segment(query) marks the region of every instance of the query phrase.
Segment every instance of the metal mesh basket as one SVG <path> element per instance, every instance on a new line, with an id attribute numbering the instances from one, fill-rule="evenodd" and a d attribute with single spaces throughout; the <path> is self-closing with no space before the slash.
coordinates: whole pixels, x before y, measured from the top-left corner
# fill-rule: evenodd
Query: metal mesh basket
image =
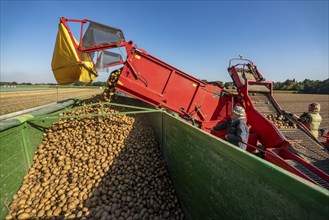
<path id="1" fill-rule="evenodd" d="M 90 49 L 95 47 L 96 46 L 101 46 L 107 44 L 116 43 L 120 42 L 124 40 L 124 36 L 122 31 L 121 30 L 114 27 L 107 26 L 96 22 L 91 21 L 83 37 L 82 42 L 82 48 L 85 49 Z"/>

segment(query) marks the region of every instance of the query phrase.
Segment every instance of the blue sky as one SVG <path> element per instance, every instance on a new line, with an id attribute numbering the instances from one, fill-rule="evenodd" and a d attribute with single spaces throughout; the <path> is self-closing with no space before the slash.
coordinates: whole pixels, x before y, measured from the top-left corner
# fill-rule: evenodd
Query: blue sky
<path id="1" fill-rule="evenodd" d="M 226 82 L 231 80 L 227 72 L 229 59 L 237 57 L 241 54 L 255 63 L 265 78 L 272 81 L 283 81 L 287 79 L 294 79 L 301 81 L 305 79 L 322 80 L 329 78 L 328 71 L 329 66 L 328 61 L 328 1 L 65 1 L 1 1 L 1 81 L 32 82 L 55 82 L 51 69 L 51 60 L 60 16 L 77 19 L 85 18 L 122 29 L 127 40 L 133 40 L 139 48 L 146 50 L 150 54 L 195 77 L 211 81 L 218 80 Z M 106 81 L 108 73 L 102 73 L 95 81 Z"/>

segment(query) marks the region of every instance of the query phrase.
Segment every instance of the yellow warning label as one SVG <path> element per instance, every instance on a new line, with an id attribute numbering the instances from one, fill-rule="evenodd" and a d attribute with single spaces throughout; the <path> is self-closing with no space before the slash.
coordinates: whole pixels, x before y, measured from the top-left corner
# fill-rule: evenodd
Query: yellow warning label
<path id="1" fill-rule="evenodd" d="M 116 83 L 120 85 L 123 86 L 123 83 L 120 81 L 119 81 Z"/>
<path id="2" fill-rule="evenodd" d="M 192 87 L 197 87 L 197 84 L 195 83 L 191 84 L 194 86 Z"/>
<path id="3" fill-rule="evenodd" d="M 137 59 L 141 59 L 142 58 L 138 55 L 135 55 L 136 60 Z"/>

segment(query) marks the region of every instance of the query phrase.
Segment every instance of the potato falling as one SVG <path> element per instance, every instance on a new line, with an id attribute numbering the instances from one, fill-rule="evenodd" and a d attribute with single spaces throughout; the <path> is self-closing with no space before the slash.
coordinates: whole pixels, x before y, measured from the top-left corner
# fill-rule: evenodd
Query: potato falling
<path id="1" fill-rule="evenodd" d="M 107 86 L 104 90 L 103 95 L 103 100 L 109 102 L 114 98 L 115 92 L 115 87 L 121 73 L 121 69 L 119 69 L 112 72 L 111 73 L 109 77 L 107 82 Z"/>
<path id="2" fill-rule="evenodd" d="M 295 124 L 291 122 L 282 115 L 280 114 L 268 114 L 270 115 L 266 115 L 266 118 L 272 122 L 273 122 L 274 125 L 280 129 L 293 129 L 297 128 L 296 124 Z"/>
<path id="3" fill-rule="evenodd" d="M 34 162 L 24 179 L 20 188 L 14 196 L 6 219 L 111 219 L 183 219 L 184 217 L 163 160 L 160 153 L 152 130 L 141 117 L 117 114 L 109 116 L 59 119 L 44 135 L 44 139 L 38 148 L 34 156 Z M 64 115 L 83 115 L 100 113 L 100 109 L 95 106 L 76 110 Z M 118 113 L 117 110 L 104 107 L 104 113 Z"/>

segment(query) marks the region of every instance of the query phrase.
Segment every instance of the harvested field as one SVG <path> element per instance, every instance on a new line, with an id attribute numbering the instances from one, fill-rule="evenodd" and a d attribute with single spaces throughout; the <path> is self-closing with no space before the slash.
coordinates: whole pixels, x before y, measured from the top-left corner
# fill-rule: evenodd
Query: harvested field
<path id="1" fill-rule="evenodd" d="M 70 88 L 63 89 L 52 89 L 48 90 L 26 91 L 4 92 L 0 92 L 0 115 L 6 114 L 18 111 L 35 107 L 67 99 L 71 98 L 75 98 L 84 99 L 89 98 L 97 94 L 102 93 L 103 90 L 98 89 Z"/>

